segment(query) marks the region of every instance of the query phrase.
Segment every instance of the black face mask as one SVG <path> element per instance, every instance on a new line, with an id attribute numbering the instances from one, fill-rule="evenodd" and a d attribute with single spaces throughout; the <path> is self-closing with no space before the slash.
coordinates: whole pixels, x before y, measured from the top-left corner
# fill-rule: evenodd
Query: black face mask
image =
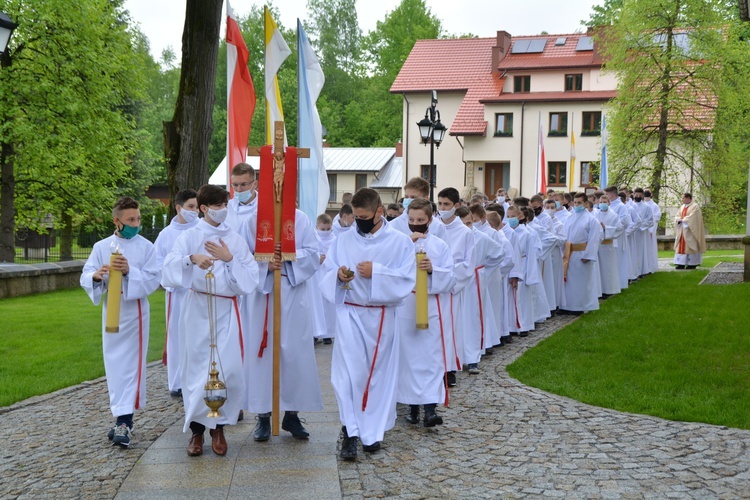
<path id="1" fill-rule="evenodd" d="M 636 197 L 635 196 L 634 200 L 637 204 L 638 203 L 642 201 L 642 198 L 640 197 Z"/>
<path id="2" fill-rule="evenodd" d="M 428 224 L 422 224 L 416 225 L 412 224 L 408 224 L 408 225 L 410 231 L 425 234 L 428 232 Z"/>
<path id="3" fill-rule="evenodd" d="M 370 219 L 355 219 L 358 229 L 364 234 L 369 234 L 374 228 L 377 224 L 375 221 L 375 215 Z M 378 223 L 380 222 L 378 219 Z"/>
<path id="4" fill-rule="evenodd" d="M 566 210 L 567 209 L 569 208 L 569 205 L 570 204 L 567 203 L 563 204 L 563 206 Z"/>
<path id="5" fill-rule="evenodd" d="M 396 217 L 389 215 L 387 217 L 386 215 L 386 220 L 390 222 L 391 221 Z"/>
<path id="6" fill-rule="evenodd" d="M 541 214 L 542 212 L 542 208 L 541 206 L 533 209 L 535 215 L 537 216 Z"/>

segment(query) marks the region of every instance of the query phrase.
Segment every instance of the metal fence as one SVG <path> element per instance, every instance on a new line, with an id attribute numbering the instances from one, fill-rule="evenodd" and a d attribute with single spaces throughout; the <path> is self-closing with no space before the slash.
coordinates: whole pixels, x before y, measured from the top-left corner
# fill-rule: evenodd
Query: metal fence
<path id="1" fill-rule="evenodd" d="M 59 262 L 61 258 L 60 246 L 61 238 L 53 229 L 45 234 L 39 234 L 33 231 L 22 229 L 16 232 L 15 243 L 15 262 L 23 264 L 50 262 Z M 73 236 L 72 249 L 72 260 L 86 260 L 89 256 L 95 243 L 100 240 L 109 236 L 113 232 L 97 231 L 82 231 Z M 163 228 L 159 227 L 142 228 L 139 234 L 153 242 L 154 242 Z"/>

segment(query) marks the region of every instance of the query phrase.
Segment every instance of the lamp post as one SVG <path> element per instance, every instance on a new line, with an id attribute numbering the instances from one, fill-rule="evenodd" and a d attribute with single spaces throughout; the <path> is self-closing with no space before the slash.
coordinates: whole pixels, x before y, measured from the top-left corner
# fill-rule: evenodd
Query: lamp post
<path id="1" fill-rule="evenodd" d="M 434 202 L 434 188 L 436 184 L 436 166 L 434 160 L 434 148 L 442 143 L 447 128 L 441 123 L 439 111 L 435 108 L 438 102 L 437 93 L 434 89 L 431 94 L 431 105 L 426 109 L 425 116 L 422 120 L 417 123 L 420 133 L 422 144 L 430 144 L 430 176 L 429 180 L 430 188 L 430 201 Z"/>
<path id="2" fill-rule="evenodd" d="M 17 24 L 12 21 L 8 15 L 3 12 L 0 12 L 0 56 L 3 56 L 5 53 L 10 40 L 10 38 L 13 32 L 18 26 Z"/>

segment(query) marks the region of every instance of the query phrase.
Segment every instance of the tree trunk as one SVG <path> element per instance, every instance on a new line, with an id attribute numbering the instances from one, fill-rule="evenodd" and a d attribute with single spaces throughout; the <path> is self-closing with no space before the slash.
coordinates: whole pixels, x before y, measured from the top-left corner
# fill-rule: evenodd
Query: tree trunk
<path id="1" fill-rule="evenodd" d="M 164 123 L 165 155 L 167 163 L 167 173 L 170 192 L 170 219 L 173 215 L 175 195 L 181 190 L 189 188 L 197 189 L 209 180 L 209 148 L 213 127 L 212 119 L 214 100 L 214 93 L 223 0 L 187 0 L 186 15 L 182 41 L 182 55 L 180 85 L 173 121 Z"/>
<path id="2" fill-rule="evenodd" d="M 60 247 L 60 261 L 66 261 L 73 260 L 72 252 L 73 240 L 73 226 L 72 217 L 63 211 L 61 218 L 62 225 Z"/>
<path id="3" fill-rule="evenodd" d="M 0 262 L 14 262 L 15 258 L 15 234 L 14 207 L 15 191 L 14 168 L 12 157 L 12 146 L 3 142 L 0 146 L 1 183 L 0 190 Z"/>
<path id="4" fill-rule="evenodd" d="M 660 112 L 658 130 L 658 141 L 656 153 L 656 160 L 652 173 L 650 185 L 654 201 L 658 203 L 661 187 L 663 173 L 665 169 L 668 136 L 669 114 L 670 107 L 668 102 L 672 84 L 671 63 L 672 52 L 674 51 L 674 36 L 673 29 L 669 26 L 667 33 L 665 53 L 666 57 L 666 63 L 661 78 L 661 89 L 659 100 Z"/>

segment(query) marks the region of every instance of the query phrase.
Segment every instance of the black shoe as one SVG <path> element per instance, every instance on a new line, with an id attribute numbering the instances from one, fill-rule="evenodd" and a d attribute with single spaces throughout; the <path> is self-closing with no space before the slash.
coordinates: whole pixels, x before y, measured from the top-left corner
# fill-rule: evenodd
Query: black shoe
<path id="1" fill-rule="evenodd" d="M 681 270 L 685 269 L 685 265 L 675 265 L 675 269 Z"/>
<path id="2" fill-rule="evenodd" d="M 684 267 L 686 268 L 684 269 L 689 270 L 693 270 L 697 268 L 699 266 L 695 265 L 688 265 Z"/>
<path id="3" fill-rule="evenodd" d="M 112 441 L 114 437 L 116 429 L 117 429 L 117 425 L 114 425 L 108 432 L 107 437 L 109 441 Z"/>
<path id="4" fill-rule="evenodd" d="M 447 379 L 447 383 L 449 387 L 455 387 L 457 382 L 456 379 L 456 375 L 455 371 L 448 371 L 446 375 Z"/>
<path id="5" fill-rule="evenodd" d="M 323 340 L 323 344 L 326 345 L 331 345 L 332 343 L 332 339 L 330 338 L 326 338 Z"/>
<path id="6" fill-rule="evenodd" d="M 287 411 L 284 416 L 282 422 L 281 428 L 286 431 L 290 432 L 294 438 L 299 439 L 305 439 L 309 438 L 309 432 L 305 429 L 296 413 L 291 413 Z"/>
<path id="7" fill-rule="evenodd" d="M 432 413 L 425 412 L 424 423 L 424 427 L 434 427 L 438 425 L 442 425 L 443 421 L 442 417 L 436 414 L 433 409 Z"/>
<path id="8" fill-rule="evenodd" d="M 357 455 L 357 449 L 358 437 L 349 437 L 345 426 L 342 427 L 343 439 L 339 456 L 343 459 L 352 461 L 356 459 Z"/>
<path id="9" fill-rule="evenodd" d="M 410 413 L 405 418 L 408 423 L 413 424 L 417 424 L 419 421 L 419 406 L 417 405 L 410 405 Z"/>
<path id="10" fill-rule="evenodd" d="M 488 347 L 486 348 L 485 349 L 485 355 L 490 355 L 494 354 L 494 350 L 493 347 Z"/>
<path id="11" fill-rule="evenodd" d="M 509 335 L 507 336 L 501 337 L 501 342 L 502 340 L 503 345 L 508 345 L 513 343 L 514 342 L 511 335 Z"/>
<path id="12" fill-rule="evenodd" d="M 468 373 L 473 375 L 481 373 L 480 372 L 480 371 L 477 363 L 472 363 L 468 364 Z"/>
<path id="13" fill-rule="evenodd" d="M 238 415 L 238 421 L 243 421 L 244 419 L 244 410 L 240 410 L 239 414 Z"/>
<path id="14" fill-rule="evenodd" d="M 362 447 L 364 452 L 373 453 L 381 449 L 381 443 L 380 441 L 376 441 L 376 442 L 370 445 L 364 445 L 364 443 Z"/>
<path id="15" fill-rule="evenodd" d="M 255 429 L 253 433 L 253 439 L 260 442 L 269 440 L 271 435 L 271 430 L 270 417 L 257 416 L 258 422 Z"/>
<path id="16" fill-rule="evenodd" d="M 181 397 L 182 395 L 182 391 L 183 390 L 179 389 L 175 391 L 169 391 L 170 396 L 173 397 Z"/>
<path id="17" fill-rule="evenodd" d="M 513 336 L 517 336 L 520 334 L 517 332 L 510 332 L 510 336 L 512 337 Z"/>
<path id="18" fill-rule="evenodd" d="M 522 337 L 527 337 L 528 335 L 528 331 L 521 331 L 523 332 L 519 332 L 519 336 Z"/>

